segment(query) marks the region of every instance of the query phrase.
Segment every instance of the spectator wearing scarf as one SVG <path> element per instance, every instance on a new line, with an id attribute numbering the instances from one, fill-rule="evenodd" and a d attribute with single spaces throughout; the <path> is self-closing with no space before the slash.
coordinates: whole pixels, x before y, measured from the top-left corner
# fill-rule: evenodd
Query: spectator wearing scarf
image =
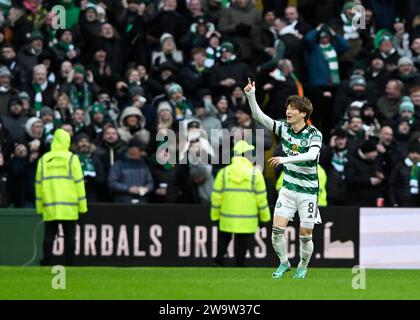
<path id="1" fill-rule="evenodd" d="M 389 189 L 389 198 L 391 205 L 395 206 L 406 207 L 419 206 L 420 204 L 419 182 L 420 178 L 420 142 L 414 141 L 410 143 L 408 150 L 408 156 L 401 162 L 395 166 L 391 173 L 389 181 L 390 188 Z"/>

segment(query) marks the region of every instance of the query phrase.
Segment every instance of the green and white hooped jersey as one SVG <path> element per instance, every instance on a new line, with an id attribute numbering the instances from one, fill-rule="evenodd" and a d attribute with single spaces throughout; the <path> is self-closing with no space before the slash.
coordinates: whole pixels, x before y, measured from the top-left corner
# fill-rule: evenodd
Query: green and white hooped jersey
<path id="1" fill-rule="evenodd" d="M 283 165 L 284 174 L 283 187 L 296 192 L 317 195 L 319 190 L 319 186 L 317 168 L 319 158 L 319 154 L 322 144 L 322 135 L 320 131 L 313 126 L 305 125 L 298 133 L 294 133 L 291 125 L 284 121 L 274 121 L 273 129 L 273 133 L 280 137 L 282 146 L 282 157 L 294 156 L 308 152 L 309 148 L 314 147 L 319 148 L 318 155 L 315 160 L 295 163 L 287 163 Z"/>

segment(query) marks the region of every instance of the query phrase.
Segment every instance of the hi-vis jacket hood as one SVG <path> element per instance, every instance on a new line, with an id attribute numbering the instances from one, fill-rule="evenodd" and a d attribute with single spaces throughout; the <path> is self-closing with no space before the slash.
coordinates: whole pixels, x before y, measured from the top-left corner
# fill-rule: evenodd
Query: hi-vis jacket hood
<path id="1" fill-rule="evenodd" d="M 232 166 L 230 171 L 229 172 L 229 178 L 233 181 L 237 183 L 239 183 L 243 182 L 247 180 L 251 181 L 252 179 L 253 169 L 253 165 L 247 158 L 239 156 L 234 156 L 232 159 Z"/>
<path id="2" fill-rule="evenodd" d="M 54 136 L 51 145 L 51 150 L 54 151 L 69 151 L 71 142 L 70 134 L 66 131 L 62 129 L 57 129 L 54 134 Z"/>

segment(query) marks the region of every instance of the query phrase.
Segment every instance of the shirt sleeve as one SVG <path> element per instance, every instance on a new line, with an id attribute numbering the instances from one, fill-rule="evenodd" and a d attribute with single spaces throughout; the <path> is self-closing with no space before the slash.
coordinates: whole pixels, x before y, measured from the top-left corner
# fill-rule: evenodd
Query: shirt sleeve
<path id="1" fill-rule="evenodd" d="M 321 149 L 322 145 L 322 134 L 320 132 L 316 132 L 310 136 L 309 141 L 309 148 L 316 147 L 320 149 Z"/>
<path id="2" fill-rule="evenodd" d="M 273 127 L 271 131 L 276 135 L 276 136 L 281 137 L 283 122 L 284 121 L 280 121 L 274 120 L 273 123 Z"/>

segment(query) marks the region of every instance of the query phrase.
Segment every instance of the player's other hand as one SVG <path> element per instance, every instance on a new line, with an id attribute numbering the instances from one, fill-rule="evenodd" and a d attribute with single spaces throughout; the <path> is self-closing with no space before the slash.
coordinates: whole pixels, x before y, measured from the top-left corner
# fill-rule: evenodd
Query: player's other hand
<path id="1" fill-rule="evenodd" d="M 255 81 L 251 81 L 250 77 L 249 79 L 248 77 L 248 83 L 245 87 L 244 90 L 246 94 L 251 94 L 255 93 Z"/>
<path id="2" fill-rule="evenodd" d="M 270 165 L 270 166 L 275 167 L 279 166 L 281 163 L 280 157 L 273 157 L 268 160 L 268 161 Z"/>

